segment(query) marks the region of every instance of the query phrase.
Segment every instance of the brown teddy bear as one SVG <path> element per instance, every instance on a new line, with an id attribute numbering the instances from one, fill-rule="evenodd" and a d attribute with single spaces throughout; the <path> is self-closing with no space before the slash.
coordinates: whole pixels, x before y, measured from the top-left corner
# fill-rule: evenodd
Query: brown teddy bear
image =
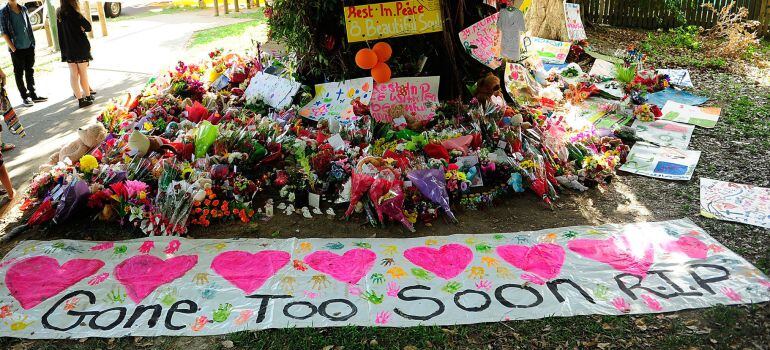
<path id="1" fill-rule="evenodd" d="M 107 138 L 107 130 L 102 124 L 98 123 L 81 127 L 77 130 L 78 138 L 64 147 L 58 152 L 53 154 L 50 158 L 50 163 L 54 164 L 60 161 L 64 161 L 67 157 L 74 163 L 78 161 L 81 157 L 102 143 Z"/>
<path id="2" fill-rule="evenodd" d="M 493 96 L 502 97 L 500 79 L 490 72 L 484 77 L 479 80 L 476 84 L 476 88 L 474 97 L 481 103 L 483 104 L 489 101 L 490 97 Z"/>

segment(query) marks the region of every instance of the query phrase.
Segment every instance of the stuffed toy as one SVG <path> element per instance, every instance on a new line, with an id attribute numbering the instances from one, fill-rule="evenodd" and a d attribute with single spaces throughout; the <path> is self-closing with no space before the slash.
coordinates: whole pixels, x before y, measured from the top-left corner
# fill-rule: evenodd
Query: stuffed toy
<path id="1" fill-rule="evenodd" d="M 500 83 L 500 79 L 493 74 L 489 73 L 477 82 L 476 86 L 476 90 L 474 96 L 479 102 L 483 104 L 490 100 L 491 96 L 502 97 L 501 87 Z"/>
<path id="2" fill-rule="evenodd" d="M 162 149 L 170 151 L 176 155 L 178 151 L 169 141 L 157 136 L 148 136 L 137 130 L 135 130 L 129 135 L 127 147 L 130 149 L 129 155 L 141 157 L 151 153 Z"/>
<path id="3" fill-rule="evenodd" d="M 81 157 L 102 143 L 107 138 L 107 130 L 102 124 L 98 123 L 80 127 L 77 131 L 78 135 L 78 139 L 63 147 L 58 153 L 54 153 L 50 158 L 50 165 L 69 158 L 73 163 L 78 161 Z"/>

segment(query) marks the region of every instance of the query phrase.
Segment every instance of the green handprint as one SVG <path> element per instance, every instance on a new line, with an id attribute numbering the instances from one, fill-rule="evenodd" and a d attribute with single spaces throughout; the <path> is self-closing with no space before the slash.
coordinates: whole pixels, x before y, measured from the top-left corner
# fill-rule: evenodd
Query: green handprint
<path id="1" fill-rule="evenodd" d="M 366 242 L 357 242 L 353 245 L 362 248 L 370 249 L 372 245 Z"/>
<path id="2" fill-rule="evenodd" d="M 160 303 L 167 307 L 169 307 L 174 304 L 177 300 L 177 294 L 178 294 L 176 289 L 168 291 L 160 298 Z"/>
<path id="3" fill-rule="evenodd" d="M 113 252 L 114 255 L 122 255 L 127 253 L 128 247 L 125 245 L 119 245 L 114 247 Z"/>
<path id="4" fill-rule="evenodd" d="M 340 242 L 336 242 L 332 243 L 329 243 L 325 245 L 326 248 L 332 250 L 337 250 L 342 249 L 344 248 L 344 244 Z"/>
<path id="5" fill-rule="evenodd" d="M 453 294 L 457 292 L 462 288 L 462 284 L 458 282 L 448 282 L 443 288 L 442 286 L 442 291 L 447 292 L 445 293 Z"/>
<path id="6" fill-rule="evenodd" d="M 371 275 L 371 279 L 373 283 L 377 284 L 381 284 L 385 282 L 384 275 L 380 273 L 375 273 Z"/>
<path id="7" fill-rule="evenodd" d="M 368 301 L 373 304 L 377 305 L 382 303 L 384 299 L 384 295 L 382 294 L 378 295 L 373 291 L 368 291 L 363 294 L 362 293 L 362 298 Z"/>
<path id="8" fill-rule="evenodd" d="M 484 242 L 478 244 L 476 244 L 475 248 L 477 252 L 482 253 L 488 253 L 492 251 L 492 247 L 488 244 Z"/>
<path id="9" fill-rule="evenodd" d="M 433 275 L 429 272 L 423 269 L 417 268 L 411 268 L 411 273 L 418 279 L 424 280 L 428 281 L 433 279 Z"/>
<path id="10" fill-rule="evenodd" d="M 570 230 L 567 230 L 563 235 L 563 237 L 569 239 L 577 237 L 579 234 L 578 232 Z"/>
<path id="11" fill-rule="evenodd" d="M 504 240 L 505 238 L 505 236 L 501 234 L 496 234 L 492 237 L 496 240 Z"/>
<path id="12" fill-rule="evenodd" d="M 599 283 L 593 291 L 594 296 L 598 299 L 602 301 L 606 301 L 609 300 L 608 292 L 608 288 L 604 285 L 600 284 Z"/>
<path id="13" fill-rule="evenodd" d="M 112 303 L 124 303 L 126 299 L 126 293 L 120 290 L 112 290 L 107 296 L 107 300 L 111 302 Z"/>
<path id="14" fill-rule="evenodd" d="M 220 304 L 218 308 L 213 313 L 213 321 L 216 322 L 220 322 L 218 323 L 224 322 L 228 319 L 231 313 L 233 308 L 232 304 L 228 303 L 224 304 Z"/>

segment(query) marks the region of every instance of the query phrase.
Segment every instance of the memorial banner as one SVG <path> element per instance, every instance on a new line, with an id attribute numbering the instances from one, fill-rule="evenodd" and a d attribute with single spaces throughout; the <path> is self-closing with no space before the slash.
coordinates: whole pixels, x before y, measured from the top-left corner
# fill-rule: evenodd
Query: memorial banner
<path id="1" fill-rule="evenodd" d="M 441 11 L 440 0 L 423 0 L 397 1 L 344 7 L 344 13 L 348 42 L 355 42 L 371 40 L 377 40 L 386 38 L 438 32 L 443 31 L 443 22 Z"/>
<path id="2" fill-rule="evenodd" d="M 304 117 L 315 121 L 328 117 L 333 117 L 345 123 L 353 121 L 357 118 L 353 112 L 352 102 L 357 100 L 365 105 L 369 104 L 374 83 L 373 79 L 369 77 L 315 85 L 315 97 L 306 105 L 300 109 L 299 114 Z"/>
<path id="3" fill-rule="evenodd" d="M 770 189 L 746 184 L 741 184 L 704 178 L 700 178 L 700 190 L 701 214 L 705 217 L 742 223 L 770 229 Z"/>
<path id="4" fill-rule="evenodd" d="M 615 315 L 657 313 L 727 304 L 757 303 L 770 300 L 770 282 L 762 272 L 712 238 L 688 219 L 663 222 L 591 227 L 584 226 L 515 233 L 471 234 L 436 237 L 338 239 L 198 239 L 152 237 L 125 241 L 99 242 L 65 240 L 20 242 L 0 263 L 0 313 L 2 336 L 37 339 L 139 336 L 184 336 L 211 335 L 250 330 L 293 327 L 450 325 L 593 314 Z"/>
<path id="5" fill-rule="evenodd" d="M 502 65 L 500 34 L 497 24 L 499 17 L 499 13 L 495 13 L 468 27 L 459 32 L 459 37 L 461 42 L 467 53 L 480 62 L 486 65 L 492 69 L 496 69 Z"/>
<path id="6" fill-rule="evenodd" d="M 429 77 L 416 77 L 394 78 L 385 83 L 375 83 L 370 102 L 370 110 L 372 117 L 381 122 L 392 122 L 394 114 L 401 116 L 407 115 L 412 120 L 426 121 L 432 119 L 435 115 L 435 109 L 438 105 L 439 75 Z"/>

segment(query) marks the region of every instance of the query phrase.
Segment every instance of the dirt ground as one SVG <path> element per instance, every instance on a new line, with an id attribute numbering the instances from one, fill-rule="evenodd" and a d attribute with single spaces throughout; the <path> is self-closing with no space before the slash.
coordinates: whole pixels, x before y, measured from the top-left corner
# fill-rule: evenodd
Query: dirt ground
<path id="1" fill-rule="evenodd" d="M 550 210 L 531 194 L 518 195 L 485 210 L 457 213 L 460 224 L 452 225 L 440 220 L 431 227 L 418 227 L 417 236 L 437 236 L 461 233 L 488 233 L 543 229 L 576 225 L 595 225 L 689 218 L 730 249 L 743 256 L 766 274 L 770 273 L 770 230 L 704 218 L 699 215 L 699 179 L 703 177 L 770 187 L 770 87 L 758 85 L 749 75 L 730 68 L 716 69 L 690 67 L 696 90 L 712 99 L 709 104 L 723 107 L 723 117 L 715 129 L 696 128 L 690 148 L 703 151 L 693 180 L 684 182 L 666 181 L 620 173 L 611 184 L 580 194 L 563 192 L 555 210 Z M 297 329 L 248 332 L 220 336 L 189 338 L 155 338 L 91 339 L 83 341 L 34 341 L 0 338 L 0 349 L 75 348 L 81 349 L 146 348 L 242 348 L 387 349 L 456 348 L 460 349 L 553 348 L 768 348 L 770 343 L 770 303 L 756 305 L 714 308 L 657 315 L 612 317 L 588 316 L 449 327 L 419 327 L 403 330 L 350 327 L 335 329 Z M 219 225 L 206 229 L 193 228 L 189 236 L 196 238 L 243 237 L 412 237 L 410 233 L 395 225 L 384 228 L 373 228 L 359 220 L 344 221 L 320 216 L 310 219 L 278 213 L 272 220 L 248 225 L 236 224 Z M 91 222 L 89 218 L 81 218 L 77 223 L 25 232 L 0 246 L 0 254 L 5 254 L 21 239 L 62 239 L 114 240 L 142 237 L 139 233 Z M 590 31 L 592 44 L 609 52 L 645 38 L 646 33 L 623 30 Z"/>

